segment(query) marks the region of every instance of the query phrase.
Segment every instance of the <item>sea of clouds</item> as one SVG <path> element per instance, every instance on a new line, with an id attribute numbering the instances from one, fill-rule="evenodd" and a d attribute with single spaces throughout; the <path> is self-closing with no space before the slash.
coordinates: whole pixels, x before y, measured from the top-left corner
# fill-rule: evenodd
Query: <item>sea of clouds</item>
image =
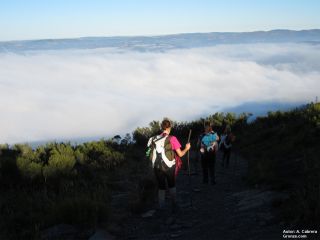
<path id="1" fill-rule="evenodd" d="M 29 52 L 21 54 L 7 53 L 0 53 L 0 143 L 9 143 L 57 139 L 71 139 L 95 136 L 108 136 L 130 132 L 139 126 L 145 126 L 152 120 L 161 120 L 164 116 L 176 120 L 189 120 L 249 102 L 261 103 L 266 102 L 292 103 L 313 101 L 319 95 L 320 85 L 320 45 L 298 44 L 240 44 L 238 45 L 219 45 L 208 48 L 180 49 L 161 52 L 142 52 L 117 49 L 71 50 Z"/>

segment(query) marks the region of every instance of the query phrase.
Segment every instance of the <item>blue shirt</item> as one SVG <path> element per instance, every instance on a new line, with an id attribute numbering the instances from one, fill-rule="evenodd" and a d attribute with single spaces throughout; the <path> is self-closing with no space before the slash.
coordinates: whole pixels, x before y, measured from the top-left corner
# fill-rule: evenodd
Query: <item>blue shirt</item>
<path id="1" fill-rule="evenodd" d="M 207 147 L 211 146 L 213 143 L 213 142 L 217 141 L 217 134 L 214 132 L 209 132 L 211 133 L 204 134 L 201 140 L 201 143 Z"/>

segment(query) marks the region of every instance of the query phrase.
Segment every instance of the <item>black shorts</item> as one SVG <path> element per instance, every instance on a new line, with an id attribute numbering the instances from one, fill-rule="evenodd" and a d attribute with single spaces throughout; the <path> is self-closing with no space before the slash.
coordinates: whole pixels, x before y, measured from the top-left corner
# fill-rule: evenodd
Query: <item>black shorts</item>
<path id="1" fill-rule="evenodd" d="M 165 190 L 166 188 L 166 183 L 168 186 L 168 188 L 172 188 L 175 187 L 175 165 L 174 165 L 166 170 L 165 170 L 157 168 L 154 168 L 154 172 L 158 182 L 158 188 L 161 190 Z"/>

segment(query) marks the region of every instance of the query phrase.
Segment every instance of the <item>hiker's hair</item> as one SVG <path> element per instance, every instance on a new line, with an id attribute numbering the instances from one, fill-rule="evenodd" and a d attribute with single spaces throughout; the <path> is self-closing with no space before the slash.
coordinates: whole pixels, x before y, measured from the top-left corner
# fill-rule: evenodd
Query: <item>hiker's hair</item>
<path id="1" fill-rule="evenodd" d="M 161 124 L 161 128 L 162 130 L 166 130 L 167 128 L 171 128 L 171 124 L 170 120 L 166 119 L 164 119 Z"/>
<path id="2" fill-rule="evenodd" d="M 204 123 L 204 127 L 208 127 L 212 129 L 213 127 L 213 125 L 208 121 Z"/>
<path id="3" fill-rule="evenodd" d="M 227 125 L 225 128 L 225 133 L 231 133 L 231 129 L 230 125 Z"/>

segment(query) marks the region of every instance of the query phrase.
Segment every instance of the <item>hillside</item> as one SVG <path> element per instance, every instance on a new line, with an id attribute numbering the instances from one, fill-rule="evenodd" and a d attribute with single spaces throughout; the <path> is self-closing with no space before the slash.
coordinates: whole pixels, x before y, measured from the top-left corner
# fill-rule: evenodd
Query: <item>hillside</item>
<path id="1" fill-rule="evenodd" d="M 7 239 L 60 239 L 50 237 L 50 227 L 63 225 L 74 226 L 71 239 L 88 239 L 96 228 L 103 228 L 120 237 L 128 233 L 123 231 L 127 227 L 124 223 L 129 222 L 154 206 L 155 185 L 149 163 L 144 157 L 145 145 L 148 138 L 159 131 L 159 122 L 154 121 L 147 127 L 137 128 L 133 134 L 133 141 L 128 135 L 120 145 L 104 140 L 73 146 L 69 143 L 54 143 L 41 146 L 34 150 L 27 145 L 16 145 L 12 147 L 1 145 L 0 152 L 0 188 L 2 193 L 0 197 L 0 237 Z M 247 124 L 248 114 L 216 113 L 204 119 L 200 119 L 190 122 L 175 122 L 173 133 L 185 144 L 189 129 L 193 129 L 193 136 L 191 141 L 193 146 L 202 130 L 204 120 L 210 120 L 220 134 L 225 125 L 231 125 L 237 137 L 234 147 L 235 155 L 245 157 L 240 166 L 246 166 L 225 175 L 224 170 L 220 170 L 221 184 L 216 191 L 223 197 L 216 204 L 232 203 L 232 211 L 237 211 L 237 204 L 226 199 L 231 196 L 242 199 L 249 196 L 237 193 L 246 190 L 250 191 L 250 198 L 256 199 L 261 190 L 284 193 L 288 198 L 273 202 L 273 211 L 279 212 L 276 223 L 282 222 L 283 226 L 298 227 L 302 226 L 313 227 L 320 222 L 320 175 L 319 149 L 318 144 L 320 137 L 320 104 L 309 104 L 287 112 L 271 112 L 266 116 Z M 179 184 L 182 192 L 188 189 L 187 181 L 181 176 Z M 249 214 L 257 210 L 249 206 L 244 214 Z M 195 224 L 190 236 L 199 230 Z M 229 214 L 220 208 L 220 215 Z M 240 224 L 241 215 L 233 224 Z M 199 212 L 206 210 L 202 208 L 195 217 L 200 218 Z M 214 224 L 205 228 L 214 228 Z M 264 227 L 259 225 L 257 230 Z M 244 228 L 236 227 L 239 231 Z M 228 217 L 224 220 L 228 224 Z M 199 196 L 206 195 L 202 192 Z M 255 191 L 249 190 L 254 187 Z M 220 232 L 216 229 L 211 231 Z M 192 186 L 198 188 L 197 184 Z"/>
<path id="2" fill-rule="evenodd" d="M 267 117 L 259 118 L 255 121 L 239 131 L 238 145 L 238 149 L 249 161 L 248 181 L 253 184 L 264 185 L 269 185 L 276 189 L 290 192 L 292 198 L 282 207 L 287 220 L 299 222 L 312 222 L 319 221 L 320 215 L 320 154 L 319 142 L 320 138 L 320 103 L 312 104 L 286 112 L 270 112 Z"/>

